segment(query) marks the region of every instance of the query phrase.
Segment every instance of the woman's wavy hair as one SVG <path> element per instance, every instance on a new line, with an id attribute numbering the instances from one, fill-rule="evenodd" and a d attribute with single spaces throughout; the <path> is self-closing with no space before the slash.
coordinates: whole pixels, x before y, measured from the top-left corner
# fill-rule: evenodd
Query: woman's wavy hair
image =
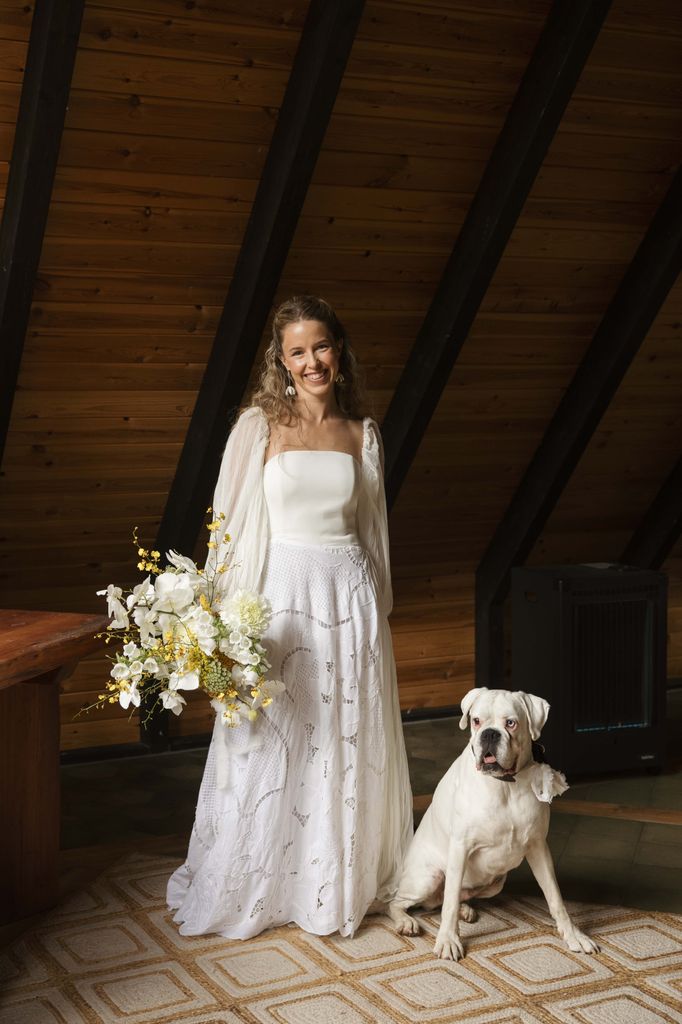
<path id="1" fill-rule="evenodd" d="M 365 416 L 365 391 L 361 371 L 344 327 L 331 306 L 322 298 L 310 295 L 292 296 L 281 304 L 273 314 L 271 339 L 265 354 L 260 378 L 249 404 L 262 408 L 269 422 L 291 424 L 300 418 L 292 398 L 284 393 L 290 382 L 287 370 L 281 361 L 284 329 L 290 324 L 307 320 L 320 321 L 326 325 L 334 341 L 341 342 L 339 372 L 343 374 L 344 383 L 335 382 L 336 399 L 340 409 L 348 417 L 356 419 Z"/>

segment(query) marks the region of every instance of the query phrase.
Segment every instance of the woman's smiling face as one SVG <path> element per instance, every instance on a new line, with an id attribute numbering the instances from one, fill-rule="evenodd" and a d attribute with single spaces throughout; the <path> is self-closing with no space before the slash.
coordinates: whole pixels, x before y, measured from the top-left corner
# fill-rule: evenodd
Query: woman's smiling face
<path id="1" fill-rule="evenodd" d="M 328 328 L 324 323 L 314 320 L 301 320 L 287 325 L 283 330 L 282 353 L 282 362 L 290 373 L 299 396 L 309 395 L 321 398 L 333 391 L 334 383 L 339 371 L 340 344 L 334 341 Z"/>

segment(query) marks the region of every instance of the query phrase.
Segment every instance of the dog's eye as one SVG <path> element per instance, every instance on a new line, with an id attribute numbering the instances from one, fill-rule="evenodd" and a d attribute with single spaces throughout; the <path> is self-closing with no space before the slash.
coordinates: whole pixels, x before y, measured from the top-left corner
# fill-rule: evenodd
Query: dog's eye
<path id="1" fill-rule="evenodd" d="M 477 727 L 480 725 L 480 718 L 476 717 L 475 716 L 472 720 L 473 725 Z"/>
<path id="2" fill-rule="evenodd" d="M 514 718 L 510 718 L 506 720 L 506 727 L 509 729 L 513 730 L 517 726 L 517 722 Z"/>

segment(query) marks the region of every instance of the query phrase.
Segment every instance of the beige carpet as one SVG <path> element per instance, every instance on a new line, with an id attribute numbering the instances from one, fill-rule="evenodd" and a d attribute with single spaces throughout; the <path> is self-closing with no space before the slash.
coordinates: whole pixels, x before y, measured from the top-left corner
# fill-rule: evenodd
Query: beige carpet
<path id="1" fill-rule="evenodd" d="M 137 855 L 123 860 L 40 922 L 40 926 L 0 954 L 0 1024 L 171 1024 L 383 1024 L 387 1022 L 443 1024 L 454 1022 L 516 1024 L 682 1024 L 682 916 L 572 903 L 573 918 L 602 944 L 602 953 L 594 958 L 570 953 L 556 935 L 540 899 L 499 899 L 481 902 L 479 922 L 462 926 L 468 954 L 458 965 L 436 960 L 431 953 L 438 917 L 421 917 L 427 934 L 410 939 L 394 934 L 385 918 L 369 918 L 354 939 L 311 936 L 293 927 L 281 928 L 246 942 L 231 942 L 219 937 L 180 938 L 163 901 L 166 879 L 177 863 L 174 859 Z"/>

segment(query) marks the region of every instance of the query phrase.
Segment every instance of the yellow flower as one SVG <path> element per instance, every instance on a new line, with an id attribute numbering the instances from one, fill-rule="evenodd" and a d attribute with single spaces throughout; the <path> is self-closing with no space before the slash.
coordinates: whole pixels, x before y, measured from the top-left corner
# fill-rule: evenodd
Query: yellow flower
<path id="1" fill-rule="evenodd" d="M 146 556 L 147 552 L 145 548 L 139 547 L 137 552 L 139 556 Z"/>
<path id="2" fill-rule="evenodd" d="M 201 607 L 205 610 L 210 610 L 210 605 L 205 594 L 200 594 L 200 603 Z"/>
<path id="3" fill-rule="evenodd" d="M 210 549 L 215 549 L 217 546 L 215 542 L 213 541 L 209 541 L 206 546 Z"/>
<path id="4" fill-rule="evenodd" d="M 160 552 L 156 550 L 151 550 L 151 555 L 152 559 L 156 560 L 161 557 L 160 556 Z"/>
<path id="5" fill-rule="evenodd" d="M 264 699 L 262 703 L 262 707 L 266 707 L 270 705 L 272 702 L 273 698 L 272 697 L 268 697 Z"/>
<path id="6" fill-rule="evenodd" d="M 143 561 L 141 561 L 137 563 L 137 567 L 138 569 L 143 570 L 145 567 L 145 562 Z"/>

